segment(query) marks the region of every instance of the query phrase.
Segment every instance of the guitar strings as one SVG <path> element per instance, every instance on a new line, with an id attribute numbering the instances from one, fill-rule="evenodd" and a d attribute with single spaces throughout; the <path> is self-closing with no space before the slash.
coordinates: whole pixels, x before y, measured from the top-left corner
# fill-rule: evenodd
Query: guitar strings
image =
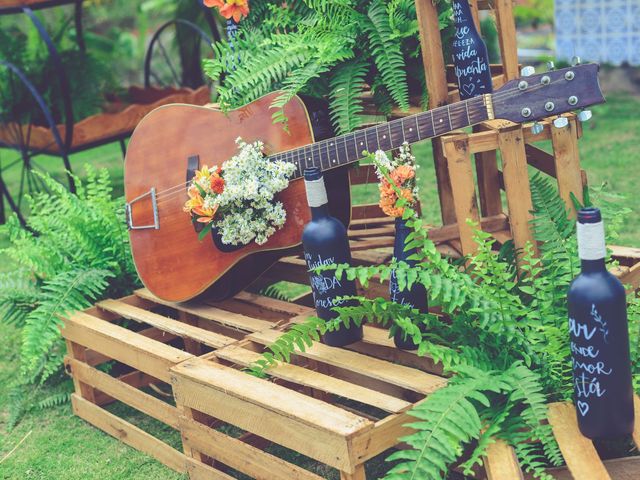
<path id="1" fill-rule="evenodd" d="M 182 188 L 191 182 L 191 180 L 178 184 L 156 193 L 156 204 L 158 205 L 173 199 L 177 194 L 184 194 Z M 535 91 L 541 88 L 546 87 L 564 80 L 564 78 L 560 78 L 546 85 L 542 84 L 538 84 L 525 92 L 529 93 Z M 495 101 L 507 97 L 512 96 L 513 91 L 507 91 L 503 92 L 499 92 L 493 95 L 492 98 Z M 303 149 L 309 146 L 322 143 L 323 142 L 316 142 L 313 144 L 307 145 L 283 152 L 278 152 L 277 155 L 281 155 L 291 152 Z M 386 123 L 389 124 L 396 124 L 401 122 L 405 119 L 397 119 Z M 475 97 L 464 101 L 472 100 L 476 100 L 482 97 Z M 457 105 L 463 102 L 459 102 L 451 105 Z M 462 112 L 454 112 L 456 114 Z M 161 196 L 163 200 L 159 200 Z"/>

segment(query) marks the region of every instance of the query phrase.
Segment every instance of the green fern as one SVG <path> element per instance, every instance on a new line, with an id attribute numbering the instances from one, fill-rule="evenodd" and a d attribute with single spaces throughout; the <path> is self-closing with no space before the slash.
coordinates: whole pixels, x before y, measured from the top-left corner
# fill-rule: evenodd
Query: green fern
<path id="1" fill-rule="evenodd" d="M 106 170 L 98 171 L 88 167 L 86 182 L 76 178 L 77 194 L 72 194 L 49 176 L 40 176 L 48 190 L 28 199 L 31 214 L 28 219 L 29 226 L 37 236 L 22 228 L 15 217 L 10 217 L 2 228 L 11 244 L 1 251 L 17 265 L 17 269 L 0 278 L 0 310 L 3 314 L 2 321 L 22 326 L 21 370 L 27 379 L 44 381 L 61 368 L 64 348 L 60 335 L 61 318 L 91 305 L 95 300 L 109 296 L 120 296 L 130 293 L 139 282 L 131 256 L 121 199 L 113 200 L 109 176 Z"/>
<path id="2" fill-rule="evenodd" d="M 331 116 L 333 123 L 337 128 L 337 134 L 346 133 L 356 129 L 361 123 L 360 115 L 362 114 L 363 108 L 362 102 L 359 98 L 363 90 L 366 75 L 369 68 L 368 63 L 361 59 L 355 59 L 344 63 L 335 68 L 332 74 L 330 82 L 331 92 L 330 96 Z"/>

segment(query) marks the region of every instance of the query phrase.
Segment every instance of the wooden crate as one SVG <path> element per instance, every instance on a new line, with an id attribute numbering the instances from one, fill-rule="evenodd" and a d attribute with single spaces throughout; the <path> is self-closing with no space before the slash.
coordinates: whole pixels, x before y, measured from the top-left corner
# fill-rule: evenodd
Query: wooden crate
<path id="1" fill-rule="evenodd" d="M 291 364 L 281 364 L 269 370 L 270 380 L 256 378 L 241 370 L 258 359 L 265 346 L 284 333 L 277 330 L 257 332 L 238 342 L 199 358 L 192 358 L 172 368 L 172 383 L 178 409 L 182 412 L 179 421 L 186 448 L 201 469 L 213 465 L 213 469 L 190 472 L 192 479 L 215 479 L 220 472 L 236 475 L 237 471 L 256 479 L 293 479 L 318 480 L 324 477 L 266 451 L 267 446 L 274 444 L 338 470 L 342 480 L 365 479 L 364 462 L 398 444 L 398 438 L 409 432 L 404 425 L 412 419 L 405 413 L 427 395 L 446 384 L 446 379 L 428 372 L 433 366 L 429 359 L 417 357 L 414 353 L 396 350 L 386 331 L 366 326 L 364 340 L 353 347 L 358 350 L 368 350 L 367 354 L 317 343 L 303 353 L 293 355 Z M 197 419 L 204 415 L 218 420 L 212 429 Z M 228 434 L 229 426 L 240 430 L 235 437 Z M 313 312 L 310 308 L 302 317 Z M 289 453 L 286 458 L 297 457 Z"/>
<path id="2" fill-rule="evenodd" d="M 74 413 L 123 442 L 154 457 L 174 470 L 186 472 L 191 458 L 184 455 L 179 444 L 169 445 L 166 438 L 156 438 L 115 413 L 109 405 L 117 401 L 133 408 L 177 431 L 179 427 L 179 412 L 174 404 L 170 384 L 170 367 L 235 343 L 251 333 L 276 327 L 304 311 L 304 307 L 244 292 L 230 300 L 213 305 L 198 300 L 177 305 L 163 302 L 144 289 L 119 300 L 106 300 L 83 312 L 76 313 L 66 320 L 62 333 L 67 343 L 68 353 L 64 363 L 67 371 L 73 378 L 75 389 L 72 399 Z"/>

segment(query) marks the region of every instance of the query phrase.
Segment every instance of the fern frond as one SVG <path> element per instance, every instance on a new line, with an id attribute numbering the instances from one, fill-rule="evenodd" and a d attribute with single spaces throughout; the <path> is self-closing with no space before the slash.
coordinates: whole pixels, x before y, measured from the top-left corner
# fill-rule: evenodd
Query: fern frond
<path id="1" fill-rule="evenodd" d="M 331 92 L 330 97 L 330 111 L 332 122 L 338 134 L 342 134 L 350 132 L 354 130 L 360 126 L 362 121 L 360 116 L 363 110 L 362 102 L 360 98 L 368 68 L 368 63 L 363 59 L 356 59 L 343 63 L 332 72 L 330 83 Z"/>
<path id="2" fill-rule="evenodd" d="M 61 317 L 90 306 L 105 290 L 108 285 L 107 279 L 114 275 L 110 272 L 105 270 L 91 269 L 75 269 L 63 272 L 44 282 L 41 291 L 40 305 L 26 317 L 21 350 L 23 373 L 31 379 L 39 375 L 42 382 L 58 368 L 59 364 L 52 365 L 51 358 L 59 359 L 51 349 L 60 337 Z"/>
<path id="3" fill-rule="evenodd" d="M 394 39 L 384 1 L 380 0 L 373 0 L 368 8 L 367 15 L 369 21 L 364 23 L 364 27 L 367 32 L 369 41 L 371 45 L 371 54 L 380 73 L 385 86 L 396 103 L 403 109 L 409 109 L 409 96 L 404 57 L 398 44 Z"/>

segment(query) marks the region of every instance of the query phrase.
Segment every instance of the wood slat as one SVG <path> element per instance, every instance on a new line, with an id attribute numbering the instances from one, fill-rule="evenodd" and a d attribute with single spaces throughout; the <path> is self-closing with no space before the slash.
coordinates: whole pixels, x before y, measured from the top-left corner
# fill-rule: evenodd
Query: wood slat
<path id="1" fill-rule="evenodd" d="M 72 341 L 91 348 L 111 358 L 131 366 L 165 382 L 170 383 L 169 367 L 193 357 L 191 355 L 183 351 L 150 339 L 108 322 L 86 314 L 79 312 L 66 319 L 62 334 L 65 338 Z"/>
<path id="2" fill-rule="evenodd" d="M 304 352 L 296 351 L 296 355 L 315 360 L 365 376 L 423 394 L 428 394 L 444 386 L 447 382 L 443 378 L 400 365 L 396 365 L 373 357 L 342 349 L 328 346 L 319 343 L 315 343 Z M 265 331 L 252 334 L 247 338 L 267 346 L 275 341 L 284 333 L 276 331 Z"/>
<path id="3" fill-rule="evenodd" d="M 246 331 L 257 331 L 273 327 L 275 323 L 268 321 L 259 319 L 233 312 L 211 306 L 197 301 L 193 302 L 176 303 L 165 301 L 155 296 L 148 289 L 140 289 L 135 291 L 135 295 L 141 298 L 152 301 L 158 304 L 168 306 L 203 319 L 212 321 L 234 328 Z"/>
<path id="4" fill-rule="evenodd" d="M 640 398 L 638 395 L 634 395 L 634 428 L 632 436 L 636 447 L 640 449 Z"/>
<path id="5" fill-rule="evenodd" d="M 443 141 L 443 147 L 447 162 L 453 195 L 453 199 L 457 221 L 459 236 L 462 246 L 463 255 L 473 254 L 477 248 L 477 244 L 473 239 L 474 227 L 467 222 L 479 223 L 479 213 L 474 179 L 468 144 L 468 134 L 446 137 Z"/>
<path id="6" fill-rule="evenodd" d="M 568 403 L 554 403 L 549 405 L 548 418 L 561 451 L 571 473 L 577 479 L 602 480 L 611 480 L 592 442 L 581 434 L 578 425 L 575 407 Z"/>
<path id="7" fill-rule="evenodd" d="M 71 399 L 74 413 L 88 422 L 126 444 L 149 455 L 170 468 L 179 472 L 186 473 L 187 457 L 182 453 L 137 427 L 125 421 L 73 393 Z"/>
<path id="8" fill-rule="evenodd" d="M 181 415 L 179 419 L 181 431 L 191 446 L 217 461 L 259 480 L 322 480 L 319 476 L 270 454 L 262 451 L 238 439 L 229 436 L 205 426 L 200 423 Z"/>
<path id="9" fill-rule="evenodd" d="M 580 166 L 576 129 L 577 120 L 573 117 L 566 128 L 552 128 L 552 142 L 554 151 L 556 176 L 558 183 L 558 191 L 560 196 L 564 202 L 567 209 L 575 219 L 577 214 L 571 195 L 573 194 L 581 204 L 584 203 L 583 194 L 583 189 Z"/>
<path id="10" fill-rule="evenodd" d="M 410 408 L 412 404 L 404 400 L 336 378 L 302 367 L 291 364 L 281 363 L 268 369 L 267 374 L 277 378 L 337 395 L 379 408 L 390 413 L 398 413 Z M 231 345 L 214 353 L 216 357 L 232 362 L 243 367 L 248 367 L 263 357 L 258 353 L 236 345 Z"/>
<path id="11" fill-rule="evenodd" d="M 151 327 L 134 333 L 162 343 L 168 343 L 178 337 L 153 327 Z M 86 358 L 85 362 L 91 366 L 95 366 L 105 362 L 111 360 L 109 357 L 93 350 L 87 349 L 85 354 Z M 88 309 L 85 313 L 90 314 Z"/>
<path id="12" fill-rule="evenodd" d="M 190 480 L 234 480 L 235 478 L 217 469 L 211 467 L 194 459 L 186 457 L 185 464 L 186 462 L 186 470 Z"/>
<path id="13" fill-rule="evenodd" d="M 107 374 L 89 366 L 82 362 L 66 356 L 65 364 L 70 370 L 74 378 L 79 380 L 140 411 L 178 430 L 178 412 L 176 408 L 171 405 L 141 391 Z"/>
<path id="14" fill-rule="evenodd" d="M 235 299 L 244 301 L 253 305 L 265 308 L 272 311 L 286 314 L 290 316 L 305 314 L 309 312 L 308 308 L 296 305 L 288 302 L 257 294 L 243 291 L 235 295 Z"/>
<path id="15" fill-rule="evenodd" d="M 235 339 L 228 337 L 163 316 L 116 300 L 109 299 L 96 303 L 99 308 L 121 315 L 124 318 L 138 322 L 147 324 L 172 334 L 185 338 L 192 339 L 209 346 L 213 348 L 219 348 L 235 342 Z"/>
<path id="16" fill-rule="evenodd" d="M 207 414 L 344 471 L 353 471 L 354 466 L 349 456 L 349 439 L 358 433 L 373 427 L 373 422 L 316 399 L 221 365 L 199 359 L 193 359 L 174 367 L 172 381 L 176 401 L 180 406 L 190 408 Z"/>
<path id="17" fill-rule="evenodd" d="M 484 462 L 485 469 L 488 480 L 524 480 L 523 472 L 520 467 L 514 449 L 502 440 L 497 440 L 488 446 Z"/>

